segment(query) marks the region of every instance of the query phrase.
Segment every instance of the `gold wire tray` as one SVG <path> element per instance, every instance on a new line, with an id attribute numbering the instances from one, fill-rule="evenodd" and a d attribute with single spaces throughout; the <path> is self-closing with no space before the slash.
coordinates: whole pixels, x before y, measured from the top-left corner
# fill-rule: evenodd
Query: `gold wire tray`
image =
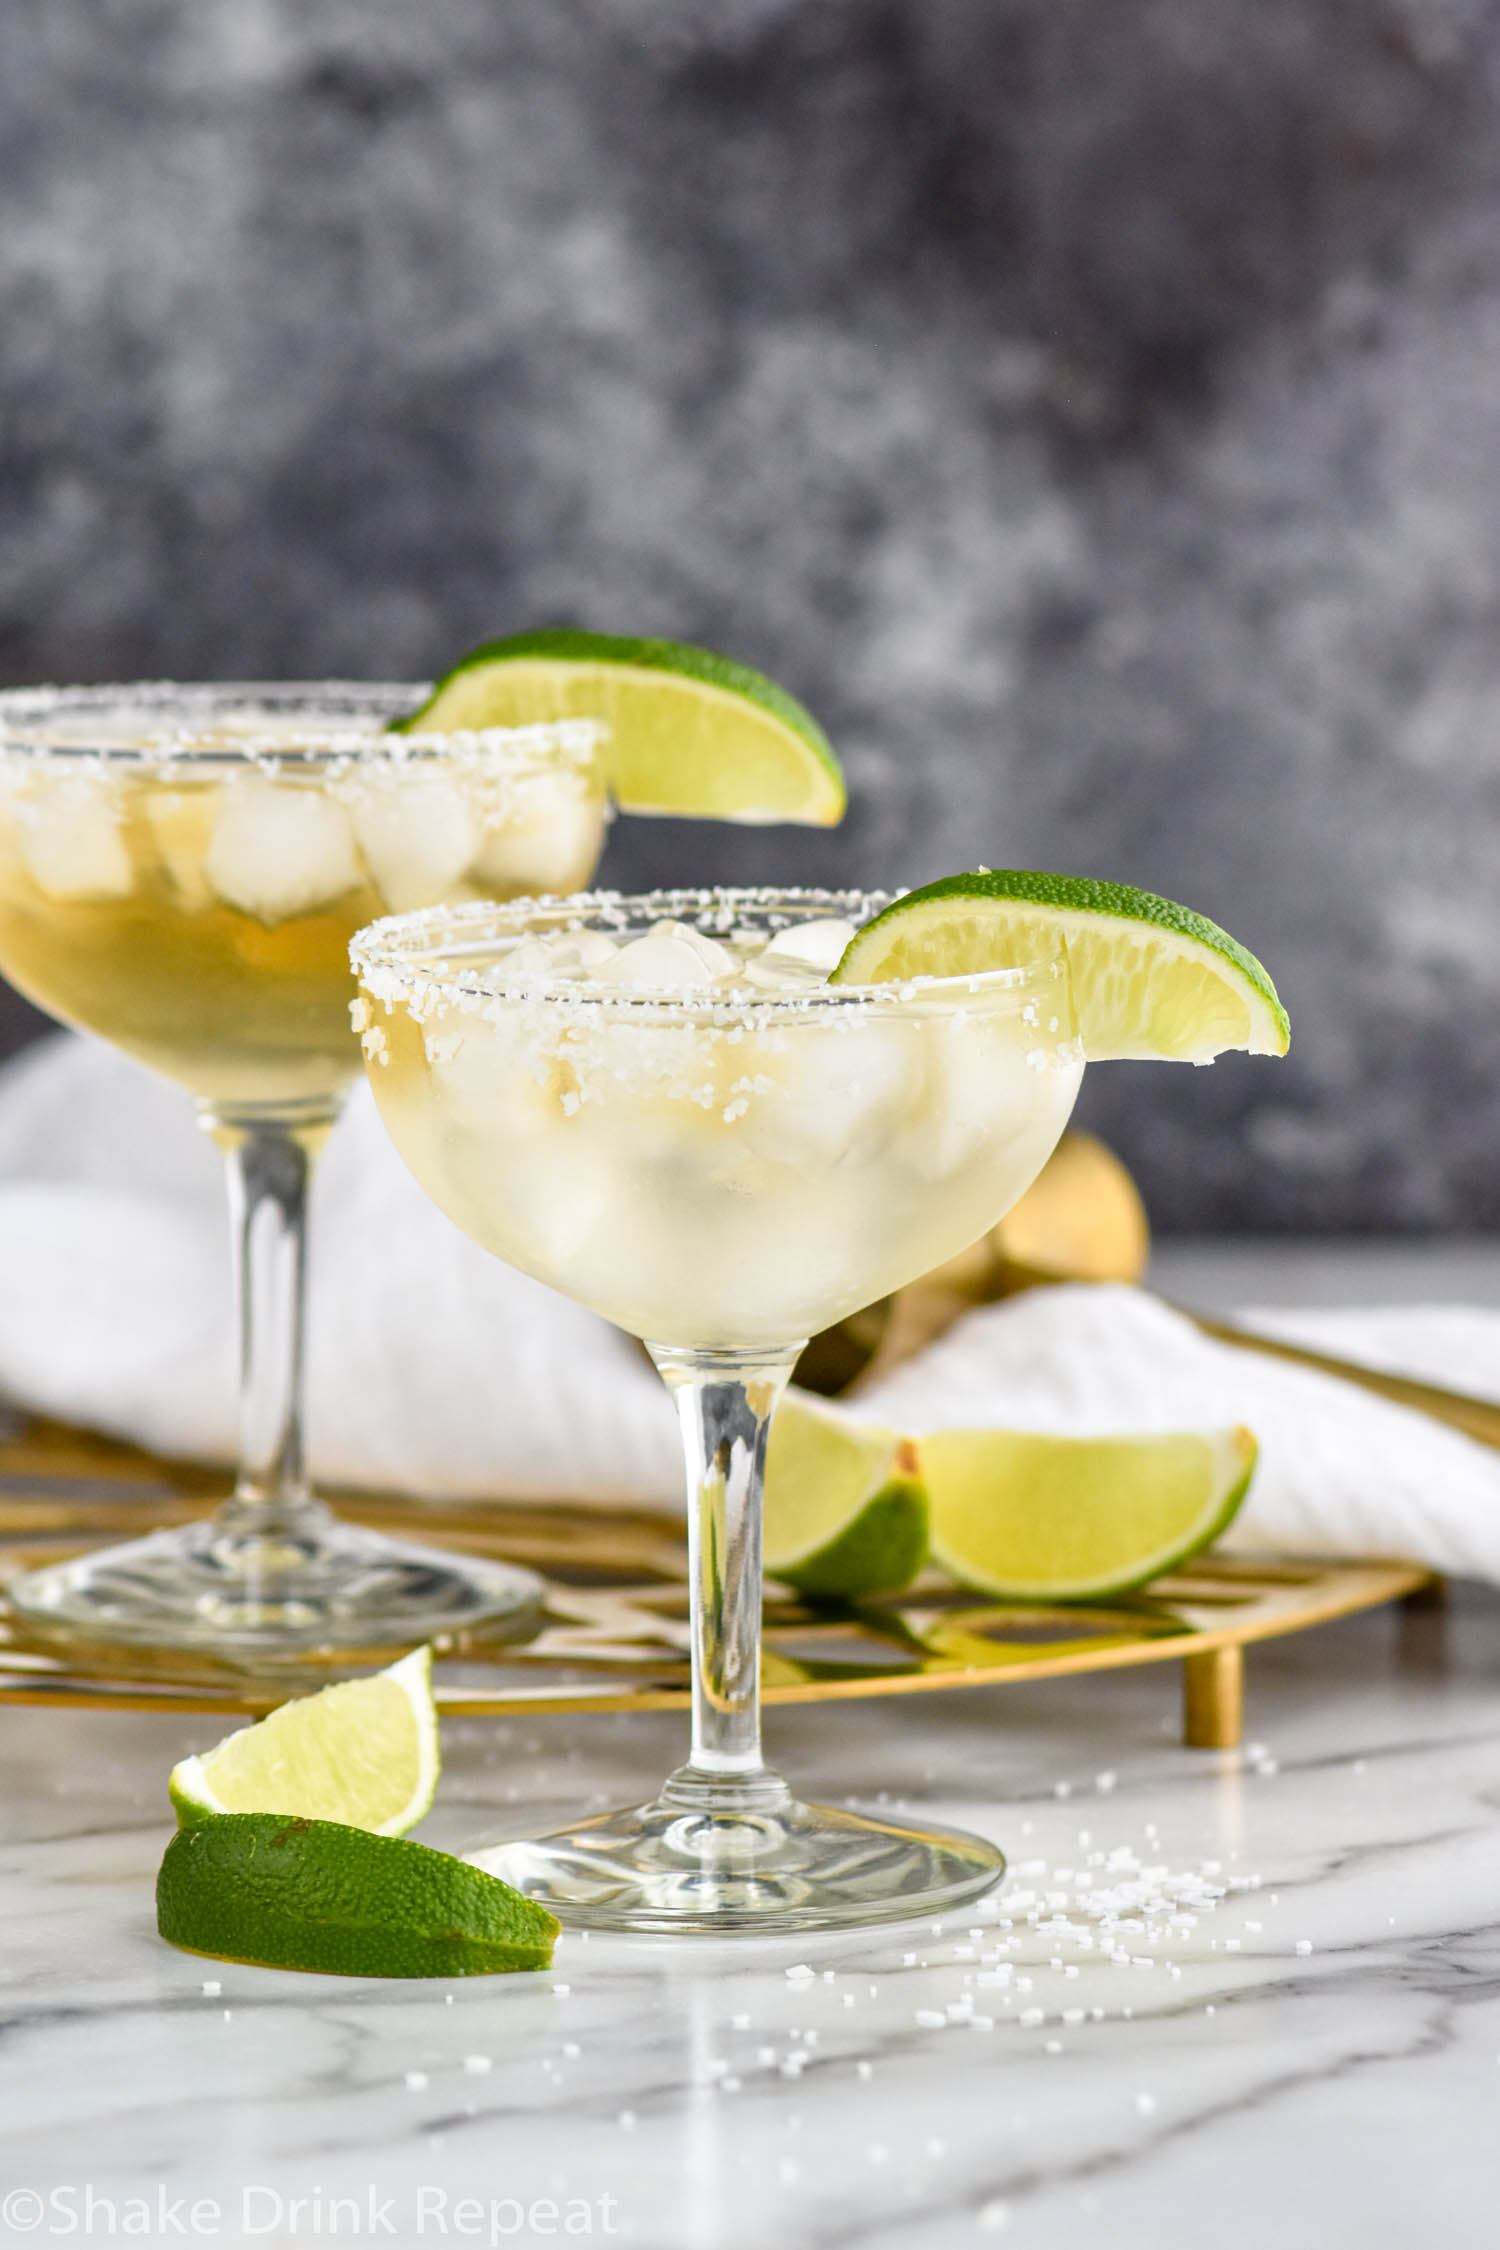
<path id="1" fill-rule="evenodd" d="M 981 1686 L 1175 1660 L 1183 1665 L 1185 1741 L 1199 1747 L 1232 1747 L 1241 1737 L 1245 1646 L 1431 1589 L 1432 1574 L 1409 1563 L 1207 1556 L 1112 1605 L 1028 1606 L 989 1602 L 928 1576 L 898 1596 L 835 1611 L 811 1607 L 768 1586 L 762 1675 L 767 1703 L 794 1703 Z M 688 1701 L 686 1548 L 680 1521 L 656 1513 L 503 1503 L 443 1504 L 344 1494 L 339 1510 L 366 1525 L 529 1565 L 545 1581 L 545 1609 L 525 1641 L 467 1640 L 439 1650 L 433 1683 L 440 1708 L 451 1714 L 615 1711 L 682 1708 Z M 0 1589 L 23 1570 L 191 1517 L 222 1490 L 222 1473 L 185 1467 L 54 1424 L 33 1421 L 0 1426 Z M 24 1642 L 0 1600 L 0 1703 L 259 1714 L 307 1682 L 307 1667 L 253 1672 L 116 1650 L 87 1657 Z"/>

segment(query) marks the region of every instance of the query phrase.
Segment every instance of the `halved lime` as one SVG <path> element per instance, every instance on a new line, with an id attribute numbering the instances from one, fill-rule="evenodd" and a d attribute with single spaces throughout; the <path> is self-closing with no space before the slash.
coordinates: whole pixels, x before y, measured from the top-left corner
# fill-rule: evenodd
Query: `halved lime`
<path id="1" fill-rule="evenodd" d="M 951 1429 L 922 1438 L 917 1449 L 929 1496 L 933 1558 L 961 1584 L 1002 1598 L 1053 1601 L 1092 1599 L 1120 1594 L 1179 1565 L 1226 1530 L 1248 1491 L 1257 1458 L 1256 1439 L 1244 1426 L 1211 1431 L 1101 1438 L 1076 1438 L 993 1428 Z"/>
<path id="2" fill-rule="evenodd" d="M 338 1822 L 382 1836 L 401 1835 L 423 1817 L 432 1803 L 440 1768 L 437 1716 L 431 1689 L 431 1651 L 422 1647 L 378 1674 L 340 1683 L 283 1705 L 256 1724 L 233 1732 L 211 1750 L 182 1760 L 172 1771 L 168 1788 L 182 1828 L 222 1814 L 271 1813 Z"/>
<path id="3" fill-rule="evenodd" d="M 778 684 L 730 658 L 684 644 L 555 628 L 487 643 L 466 656 L 438 683 L 426 705 L 401 724 L 407 730 L 440 731 L 519 725 L 575 717 L 596 717 L 610 729 L 603 756 L 613 798 L 626 810 L 754 823 L 836 824 L 846 808 L 846 790 L 833 750 L 812 715 Z"/>
<path id="4" fill-rule="evenodd" d="M 763 1560 L 766 1571 L 813 1597 L 849 1599 L 905 1586 L 922 1567 L 928 1549 L 928 1502 L 910 1442 L 885 1429 L 868 1426 L 804 1394 L 788 1394 L 776 1411 L 768 1441 L 763 1530 Z"/>
<path id="5" fill-rule="evenodd" d="M 1065 945 L 1079 1029 L 1088 1059 L 1168 1059 L 1204 1062 L 1229 1049 L 1281 1056 L 1289 1044 L 1289 1021 L 1265 968 L 1237 941 L 1204 916 L 1150 893 L 1108 882 L 1030 871 L 980 869 L 940 880 L 897 900 L 857 932 L 829 981 L 842 984 L 872 984 L 923 976 L 965 976 L 1033 961 Z"/>
<path id="6" fill-rule="evenodd" d="M 493 1875 L 421 1844 L 329 1822 L 263 1814 L 222 1815 L 178 1832 L 167 1848 L 157 1880 L 158 1929 L 163 1938 L 186 1950 L 259 1966 L 359 1976 L 446 1977 L 545 1968 L 560 1928 L 550 1913 Z"/>

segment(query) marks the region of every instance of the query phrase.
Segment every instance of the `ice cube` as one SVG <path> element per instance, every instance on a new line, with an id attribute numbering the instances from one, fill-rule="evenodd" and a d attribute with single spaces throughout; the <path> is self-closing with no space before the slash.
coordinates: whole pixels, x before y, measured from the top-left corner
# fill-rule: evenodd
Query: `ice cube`
<path id="1" fill-rule="evenodd" d="M 353 795 L 351 808 L 356 839 L 372 876 L 389 908 L 398 912 L 444 901 L 458 884 L 473 856 L 477 838 L 462 790 L 438 778 L 403 778 L 366 780 Z"/>
<path id="2" fill-rule="evenodd" d="M 611 961 L 602 964 L 597 973 L 600 982 L 632 989 L 674 993 L 690 993 L 710 988 L 735 966 L 732 954 L 712 939 L 679 923 L 659 922 L 644 936 L 622 946 Z"/>
<path id="3" fill-rule="evenodd" d="M 612 1232 L 618 1227 L 619 1165 L 599 1135 L 555 1130 L 496 1145 L 506 1174 L 505 1240 L 494 1245 L 503 1257 L 555 1288 L 565 1288 L 581 1302 L 590 1303 L 598 1264 L 608 1262 Z"/>
<path id="4" fill-rule="evenodd" d="M 611 959 L 617 950 L 615 942 L 602 932 L 556 930 L 528 933 L 498 957 L 495 974 L 501 983 L 518 985 L 583 979 Z"/>
<path id="5" fill-rule="evenodd" d="M 145 807 L 159 860 L 180 905 L 187 911 L 198 911 L 211 903 L 212 893 L 203 870 L 218 810 L 218 791 L 212 787 L 188 790 L 147 789 Z"/>
<path id="6" fill-rule="evenodd" d="M 758 1152 L 777 1162 L 798 1164 L 861 1161 L 878 1150 L 897 1127 L 920 1090 L 923 1063 L 913 1024 L 851 1016 L 841 1019 L 788 1024 L 776 1045 L 770 1035 L 744 1045 L 747 1105 L 740 1128 Z"/>
<path id="7" fill-rule="evenodd" d="M 782 957 L 809 965 L 827 975 L 835 968 L 855 934 L 855 925 L 843 919 L 830 917 L 800 923 L 777 933 L 767 944 L 763 958 Z"/>
<path id="8" fill-rule="evenodd" d="M 504 813 L 486 827 L 471 866 L 474 878 L 503 896 L 571 893 L 586 884 L 599 855 L 606 813 L 604 802 L 576 774 L 564 772 L 523 777 L 512 784 Z"/>
<path id="9" fill-rule="evenodd" d="M 504 1009 L 492 1017 L 457 1013 L 427 1028 L 426 1050 L 435 1085 L 441 1089 L 459 1129 L 480 1134 L 499 1131 L 515 1139 L 556 1127 L 561 1118 L 560 1095 L 572 1086 L 571 1074 L 560 1070 L 551 1038 L 522 1010 Z"/>
<path id="10" fill-rule="evenodd" d="M 83 776 L 46 783 L 38 796 L 22 803 L 20 810 L 21 852 L 33 882 L 51 898 L 61 901 L 101 900 L 127 896 L 133 887 L 133 870 L 121 822 L 119 788 L 109 780 Z"/>
<path id="11" fill-rule="evenodd" d="M 226 785 L 205 866 L 206 877 L 222 899 L 270 926 L 328 905 L 363 882 L 349 818 L 341 805 L 314 787 L 252 775 Z"/>
<path id="12" fill-rule="evenodd" d="M 565 933 L 532 933 L 523 937 L 497 960 L 495 974 L 501 983 L 518 985 L 553 982 L 578 970 L 576 955 Z"/>
<path id="13" fill-rule="evenodd" d="M 910 1145 L 913 1160 L 921 1172 L 935 1179 L 985 1155 L 998 1159 L 1011 1150 L 1019 1169 L 1029 1160 L 1024 1153 L 1034 1140 L 1041 1145 L 1037 1166 L 1055 1139 L 1072 1098 L 1076 1075 L 1050 1046 L 1038 1048 L 1035 1031 L 1018 1016 L 975 1009 L 927 1022 L 924 1041 L 928 1060 L 925 1100 L 912 1121 Z"/>

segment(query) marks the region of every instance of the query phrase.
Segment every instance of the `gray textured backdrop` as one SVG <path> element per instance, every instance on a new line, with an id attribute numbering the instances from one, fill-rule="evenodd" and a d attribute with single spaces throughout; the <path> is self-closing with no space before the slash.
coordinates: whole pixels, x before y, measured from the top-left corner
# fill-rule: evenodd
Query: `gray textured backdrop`
<path id="1" fill-rule="evenodd" d="M 1500 781 L 1500 17 L 1482 0 L 761 0 L 6 0 L 0 23 L 0 675 L 15 680 L 143 675 L 424 674 L 490 632 L 568 619 L 705 640 L 764 665 L 811 701 L 847 752 L 857 809 L 836 836 L 620 824 L 610 875 L 829 874 L 915 880 L 980 860 L 1110 872 L 1210 909 L 1269 959 L 1296 1019 L 1289 1063 L 1096 1072 L 1086 1108 L 1136 1165 L 1160 1224 L 1343 1227 L 1499 1224 Z"/>

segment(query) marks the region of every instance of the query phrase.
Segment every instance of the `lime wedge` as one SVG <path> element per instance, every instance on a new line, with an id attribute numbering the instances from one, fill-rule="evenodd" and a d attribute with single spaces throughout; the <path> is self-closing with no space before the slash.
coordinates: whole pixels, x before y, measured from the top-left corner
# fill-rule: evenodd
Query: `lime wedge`
<path id="1" fill-rule="evenodd" d="M 224 1814 L 273 1813 L 336 1822 L 387 1837 L 401 1835 L 423 1817 L 431 1805 L 440 1769 L 437 1717 L 431 1690 L 431 1653 L 422 1647 L 380 1673 L 335 1685 L 285 1704 L 254 1725 L 232 1732 L 213 1749 L 181 1761 L 172 1771 L 168 1788 L 182 1828 Z"/>
<path id="2" fill-rule="evenodd" d="M 981 870 L 944 879 L 901 897 L 857 932 L 829 981 L 842 984 L 872 984 L 923 976 L 965 976 L 1031 961 L 1065 943 L 1079 1028 L 1088 1059 L 1168 1059 L 1204 1062 L 1229 1049 L 1281 1056 L 1289 1044 L 1289 1021 L 1263 965 L 1213 921 L 1153 894 L 1109 882 L 1027 871 Z"/>
<path id="3" fill-rule="evenodd" d="M 446 731 L 526 724 L 572 717 L 598 717 L 610 728 L 603 754 L 615 802 L 633 812 L 716 818 L 741 823 L 836 824 L 846 808 L 846 790 L 835 755 L 817 722 L 795 699 L 768 678 L 724 656 L 682 644 L 560 629 L 531 632 L 487 644 L 470 653 L 438 683 L 426 705 L 401 724 L 407 730 Z"/>
<path id="4" fill-rule="evenodd" d="M 185 1950 L 268 1967 L 360 1976 L 445 1977 L 544 1968 L 550 1963 L 559 1925 L 546 1910 L 493 1875 L 424 1845 L 329 1822 L 258 1813 L 220 1816 L 178 1832 L 169 1844 L 157 1878 L 157 1916 L 160 1935 Z"/>
<path id="5" fill-rule="evenodd" d="M 1225 1531 L 1246 1495 L 1257 1459 L 1257 1443 L 1248 1428 L 1234 1427 L 1209 1432 L 1108 1438 L 1074 1438 L 986 1428 L 946 1430 L 919 1440 L 920 1465 L 928 1487 L 934 1559 L 962 1585 L 1015 1600 L 1081 1600 L 1117 1595 L 1178 1565 Z"/>
<path id="6" fill-rule="evenodd" d="M 849 1599 L 905 1586 L 922 1567 L 928 1548 L 928 1505 L 911 1444 L 888 1430 L 866 1426 L 804 1394 L 788 1394 L 776 1411 L 768 1441 L 763 1528 L 763 1560 L 766 1571 L 812 1597 Z"/>

